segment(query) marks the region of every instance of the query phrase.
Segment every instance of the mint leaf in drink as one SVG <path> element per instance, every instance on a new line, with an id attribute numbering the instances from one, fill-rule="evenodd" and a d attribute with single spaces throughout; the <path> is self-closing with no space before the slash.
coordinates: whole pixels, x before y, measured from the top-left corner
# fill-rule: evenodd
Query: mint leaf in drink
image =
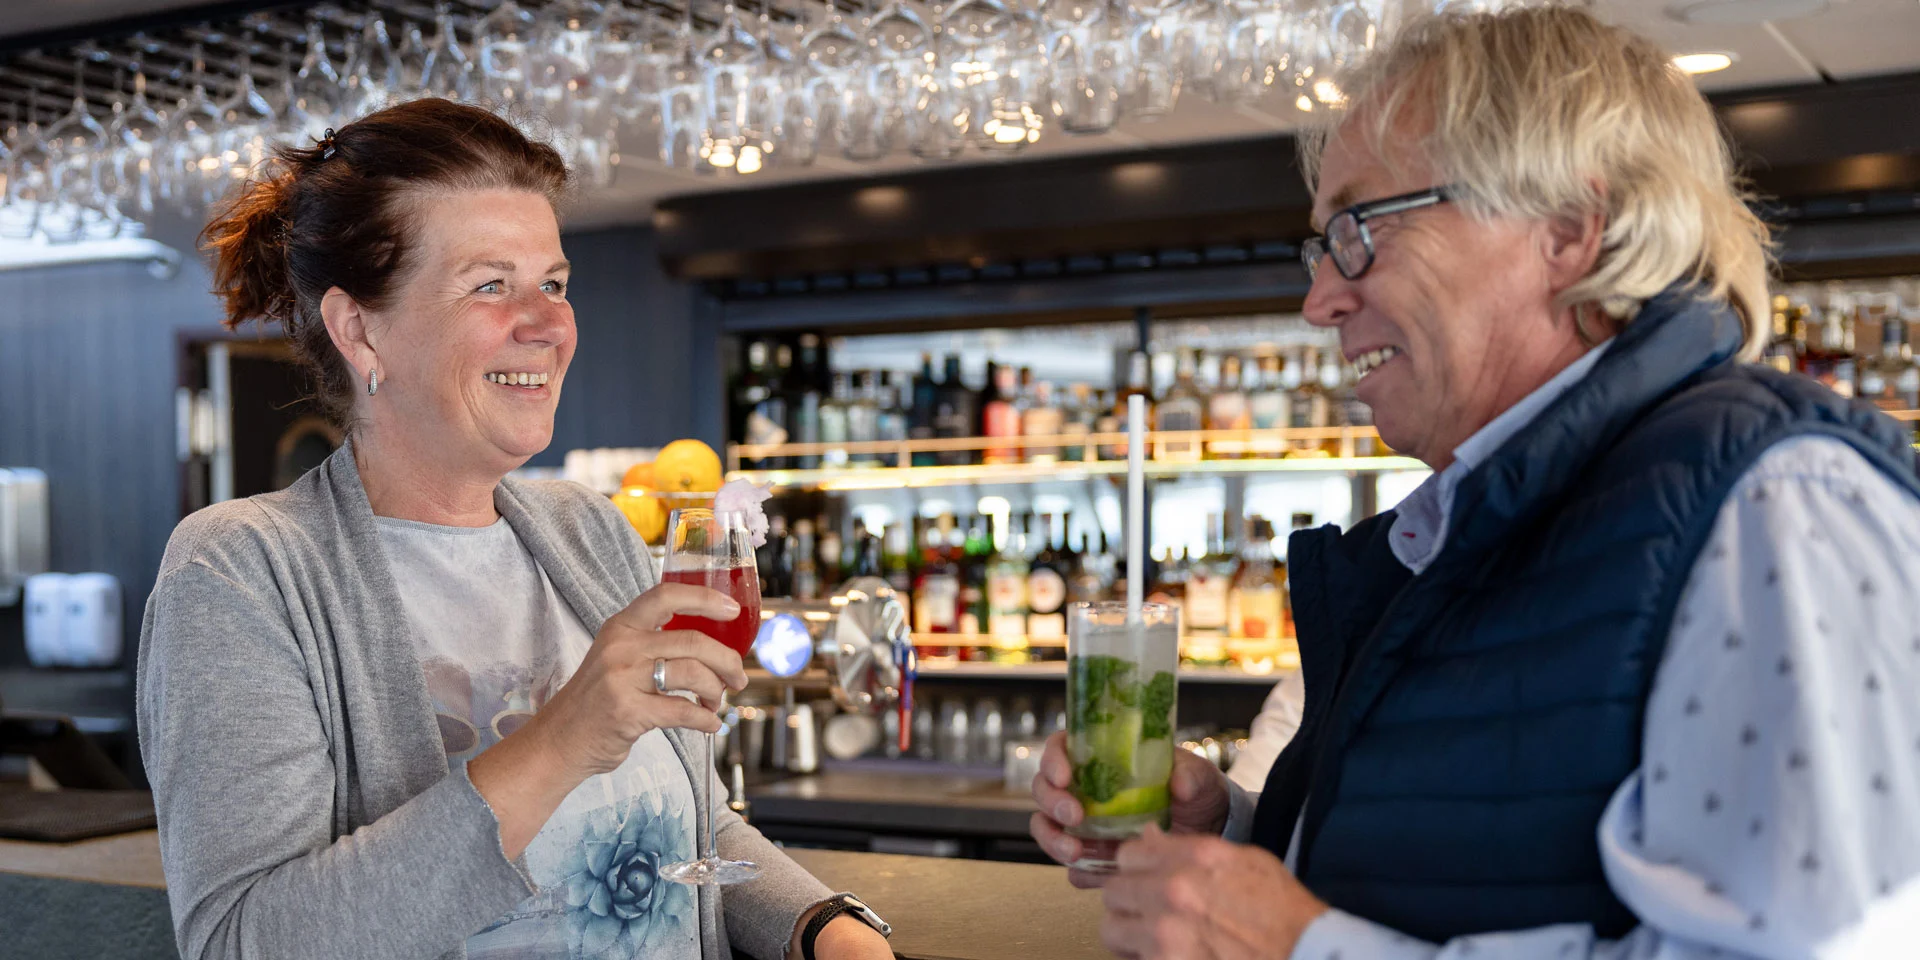
<path id="1" fill-rule="evenodd" d="M 1073 728 L 1083 730 L 1096 725 L 1110 722 L 1113 718 L 1112 704 L 1108 700 L 1117 698 L 1117 690 L 1130 686 L 1128 682 L 1134 667 L 1133 663 L 1123 658 L 1101 655 L 1074 657 L 1071 663 L 1069 680 L 1071 697 L 1076 712 L 1069 722 Z"/>
<path id="2" fill-rule="evenodd" d="M 1173 672 L 1161 671 L 1143 686 L 1140 694 L 1142 721 L 1141 735 L 1143 739 L 1157 739 L 1171 736 L 1171 720 L 1177 694 L 1176 680 Z"/>
<path id="3" fill-rule="evenodd" d="M 1075 768 L 1073 784 L 1075 793 L 1083 799 L 1101 803 L 1109 801 L 1120 791 L 1124 777 L 1122 769 L 1100 757 L 1096 757 Z"/>

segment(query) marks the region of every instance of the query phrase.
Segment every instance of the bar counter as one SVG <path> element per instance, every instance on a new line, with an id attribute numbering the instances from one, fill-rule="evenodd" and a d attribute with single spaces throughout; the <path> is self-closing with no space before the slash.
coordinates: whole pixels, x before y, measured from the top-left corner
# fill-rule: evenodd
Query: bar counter
<path id="1" fill-rule="evenodd" d="M 892 946 L 901 960 L 1094 960 L 1109 957 L 1096 936 L 1102 908 L 1098 892 L 1072 889 L 1060 867 L 823 850 L 791 849 L 790 855 L 832 888 L 856 892 L 895 927 Z M 0 840 L 0 904 L 0 925 L 33 943 L 37 926 L 47 942 L 67 946 L 69 939 L 92 941 L 103 930 L 161 940 L 132 951 L 125 942 L 107 956 L 173 956 L 156 832 L 150 830 L 70 844 L 46 844 Z M 56 908 L 63 900 L 86 904 L 86 916 L 53 916 L 36 909 L 36 904 Z M 86 884 L 80 897 L 61 889 L 71 884 Z M 76 941 L 76 949 L 55 956 L 88 956 Z M 102 915 L 115 912 L 140 915 L 121 917 Z"/>

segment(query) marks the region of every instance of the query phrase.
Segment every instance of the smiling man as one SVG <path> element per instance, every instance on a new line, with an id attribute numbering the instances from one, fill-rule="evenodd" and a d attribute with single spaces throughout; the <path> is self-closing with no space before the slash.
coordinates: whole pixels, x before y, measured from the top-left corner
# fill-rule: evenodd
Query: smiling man
<path id="1" fill-rule="evenodd" d="M 1548 8 L 1414 23 L 1342 84 L 1352 105 L 1334 125 L 1302 138 L 1315 199 L 1308 320 L 1337 332 L 1385 442 L 1432 465 L 1436 474 L 1396 509 L 1356 525 L 1295 534 L 1288 561 L 1307 692 L 1304 722 L 1256 796 L 1191 757 L 1176 763 L 1171 830 L 1124 846 L 1105 889 L 1104 941 L 1122 956 L 1155 958 L 1889 956 L 1910 953 L 1920 929 L 1920 643 L 1904 600 L 1920 593 L 1920 483 L 1907 429 L 1810 381 L 1751 364 L 1767 332 L 1765 228 L 1747 209 L 1707 103 L 1655 45 L 1573 8 Z M 1063 829 L 1083 817 L 1057 740 L 1036 783 L 1035 838 L 1064 862 L 1081 852 Z"/>

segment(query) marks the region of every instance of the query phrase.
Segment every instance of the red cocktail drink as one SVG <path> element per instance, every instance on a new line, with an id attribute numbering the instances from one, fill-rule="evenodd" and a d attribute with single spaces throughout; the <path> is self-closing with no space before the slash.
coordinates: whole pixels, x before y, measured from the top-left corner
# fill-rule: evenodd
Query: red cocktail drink
<path id="1" fill-rule="evenodd" d="M 761 623 L 760 609 L 761 595 L 756 569 L 751 566 L 734 566 L 722 568 L 669 570 L 661 575 L 664 581 L 707 587 L 728 595 L 740 605 L 741 613 L 733 619 L 723 622 L 707 618 L 682 615 L 675 616 L 665 626 L 665 630 L 697 630 L 717 640 L 745 658 L 751 650 Z"/>

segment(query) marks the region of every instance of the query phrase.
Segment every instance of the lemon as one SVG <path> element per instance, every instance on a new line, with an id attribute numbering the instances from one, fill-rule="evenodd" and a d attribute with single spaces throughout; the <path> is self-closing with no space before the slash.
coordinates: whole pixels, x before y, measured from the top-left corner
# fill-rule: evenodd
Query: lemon
<path id="1" fill-rule="evenodd" d="M 1168 808 L 1170 801 L 1168 785 L 1163 784 L 1126 789 L 1118 793 L 1107 802 L 1084 801 L 1084 809 L 1087 816 L 1125 816 L 1160 812 Z"/>
<path id="2" fill-rule="evenodd" d="M 658 543 L 664 535 L 667 521 L 667 509 L 663 502 L 644 487 L 626 487 L 613 496 L 612 500 L 643 539 L 650 544 Z"/>
<path id="3" fill-rule="evenodd" d="M 697 440 L 684 439 L 675 441 L 662 448 L 652 464 L 656 489 L 669 494 L 698 493 L 714 493 L 722 485 L 722 465 L 719 457 L 712 448 Z"/>

